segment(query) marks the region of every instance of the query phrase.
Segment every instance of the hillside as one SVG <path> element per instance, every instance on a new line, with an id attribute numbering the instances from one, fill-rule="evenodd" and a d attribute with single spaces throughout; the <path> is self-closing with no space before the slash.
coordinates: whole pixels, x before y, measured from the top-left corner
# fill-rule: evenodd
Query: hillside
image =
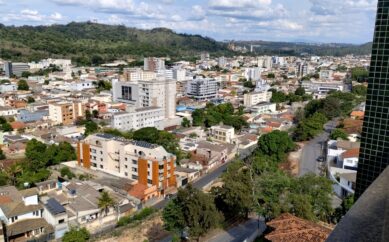
<path id="1" fill-rule="evenodd" d="M 134 28 L 130 28 L 120 25 L 113 26 L 87 22 L 83 23 L 72 22 L 66 25 L 38 26 L 37 27 L 27 26 L 17 27 L 0 25 L 0 58 L 18 61 L 26 61 L 37 60 L 49 57 L 64 57 L 71 58 L 75 61 L 81 64 L 99 64 L 104 61 L 109 61 L 119 58 L 147 56 L 168 56 L 180 58 L 191 57 L 198 54 L 202 51 L 207 51 L 214 54 L 231 54 L 224 44 L 211 39 L 198 35 L 178 34 L 169 29 L 162 28 L 158 28 L 150 30 L 142 30 Z"/>
<path id="2" fill-rule="evenodd" d="M 254 45 L 254 53 L 258 55 L 299 55 L 304 54 L 323 56 L 342 56 L 350 54 L 359 55 L 367 55 L 371 54 L 372 42 L 360 45 L 347 44 L 327 43 L 328 44 L 309 43 L 295 42 L 297 43 L 289 42 L 281 42 L 259 41 L 239 41 L 234 44 L 241 46 L 246 46 L 249 50 L 251 45 Z"/>

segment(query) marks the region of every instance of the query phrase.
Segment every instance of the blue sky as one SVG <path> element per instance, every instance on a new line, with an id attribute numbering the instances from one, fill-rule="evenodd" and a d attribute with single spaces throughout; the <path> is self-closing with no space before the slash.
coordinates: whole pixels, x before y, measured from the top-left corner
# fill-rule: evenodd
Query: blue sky
<path id="1" fill-rule="evenodd" d="M 39 25 L 62 24 L 74 21 L 86 21 L 90 20 L 108 24 L 123 24 L 127 26 L 148 29 L 156 27 L 168 27 L 180 33 L 200 34 L 208 36 L 218 40 L 260 40 L 283 41 L 302 41 L 356 43 L 364 43 L 372 40 L 376 6 L 378 0 L 196 0 L 73 0 L 0 0 L 0 23 L 7 25 Z"/>

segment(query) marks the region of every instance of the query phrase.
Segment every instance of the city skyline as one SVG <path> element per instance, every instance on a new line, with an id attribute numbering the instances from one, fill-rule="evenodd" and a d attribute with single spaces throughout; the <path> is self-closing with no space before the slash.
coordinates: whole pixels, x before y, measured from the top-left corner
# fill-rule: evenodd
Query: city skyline
<path id="1" fill-rule="evenodd" d="M 148 29 L 159 27 L 170 28 L 179 33 L 199 34 L 219 40 L 265 40 L 270 41 L 351 43 L 359 44 L 372 41 L 376 5 L 378 0 L 351 0 L 343 1 L 325 0 L 321 1 L 313 0 L 303 0 L 293 3 L 289 0 L 226 0 L 218 1 L 214 0 L 186 1 L 165 0 L 161 1 L 151 0 L 147 1 L 129 0 L 98 0 L 94 1 L 66 0 L 58 0 L 8 1 L 0 0 L 0 23 L 7 25 L 35 25 L 65 24 L 74 21 L 78 22 L 93 21 L 106 24 L 123 24 L 127 26 Z"/>

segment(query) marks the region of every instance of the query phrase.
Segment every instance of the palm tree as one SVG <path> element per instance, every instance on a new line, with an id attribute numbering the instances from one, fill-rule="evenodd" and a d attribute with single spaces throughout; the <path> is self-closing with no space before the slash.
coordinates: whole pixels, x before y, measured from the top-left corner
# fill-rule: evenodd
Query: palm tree
<path id="1" fill-rule="evenodd" d="M 18 164 L 14 164 L 9 167 L 5 169 L 5 172 L 8 178 L 11 183 L 11 185 L 15 186 L 17 181 L 17 176 L 23 172 L 23 168 Z"/>
<path id="2" fill-rule="evenodd" d="M 98 206 L 101 210 L 102 214 L 104 211 L 105 215 L 106 217 L 107 215 L 110 207 L 114 207 L 115 203 L 114 199 L 110 196 L 108 192 L 104 191 L 103 191 L 99 199 Z"/>

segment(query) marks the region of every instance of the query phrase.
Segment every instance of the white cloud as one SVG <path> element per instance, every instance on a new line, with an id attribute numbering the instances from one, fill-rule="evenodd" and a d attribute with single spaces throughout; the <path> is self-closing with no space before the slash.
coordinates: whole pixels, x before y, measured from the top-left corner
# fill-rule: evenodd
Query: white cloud
<path id="1" fill-rule="evenodd" d="M 259 6 L 268 6 L 273 2 L 270 0 L 209 0 L 209 5 L 213 8 L 221 9 L 234 8 L 234 9 L 239 8 L 256 8 Z"/>
<path id="2" fill-rule="evenodd" d="M 56 12 L 52 13 L 51 15 L 47 15 L 39 13 L 39 11 L 31 9 L 23 9 L 18 13 L 10 13 L 3 15 L 1 19 L 5 22 L 20 21 L 30 21 L 42 23 L 48 23 L 46 22 L 52 23 L 57 22 L 63 19 L 63 17 L 60 13 Z"/>

